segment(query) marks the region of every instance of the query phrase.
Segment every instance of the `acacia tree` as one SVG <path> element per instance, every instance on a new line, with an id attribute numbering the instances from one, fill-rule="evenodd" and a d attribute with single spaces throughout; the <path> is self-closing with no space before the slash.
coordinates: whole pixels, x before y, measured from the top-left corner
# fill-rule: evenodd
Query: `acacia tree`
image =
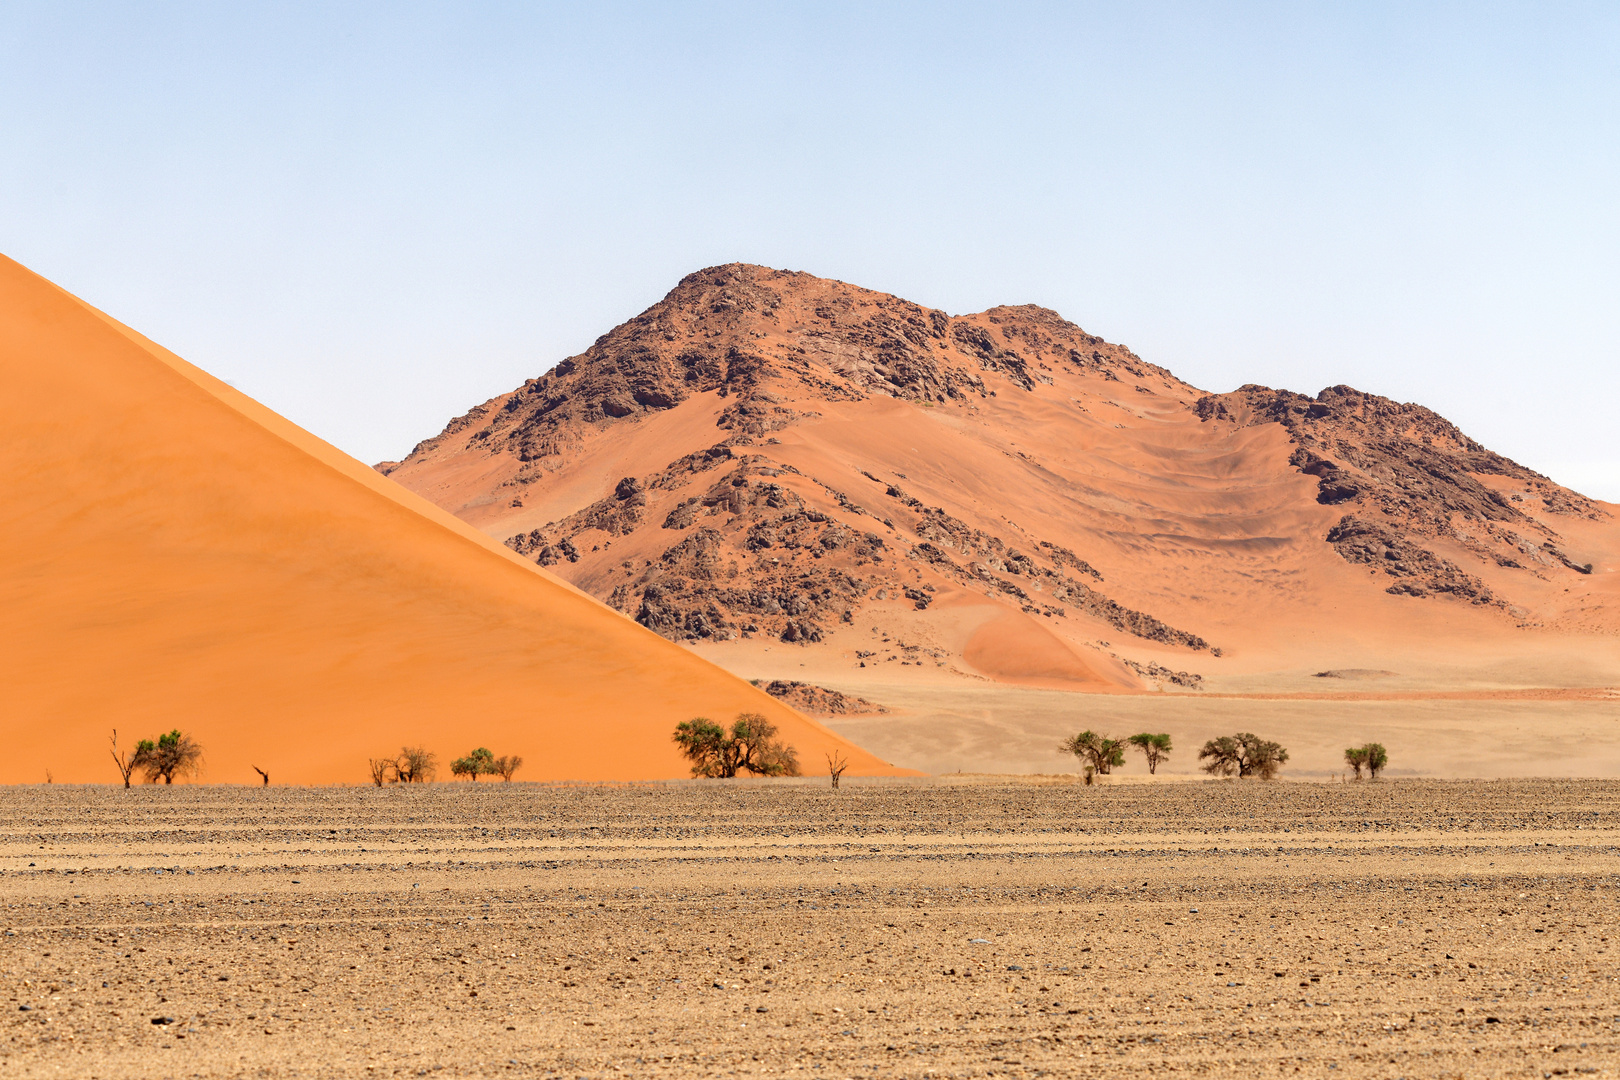
<path id="1" fill-rule="evenodd" d="M 1138 733 L 1127 738 L 1126 742 L 1142 751 L 1144 754 L 1150 775 L 1156 773 L 1157 764 L 1169 754 L 1172 748 L 1171 737 L 1166 733 Z"/>
<path id="2" fill-rule="evenodd" d="M 1212 775 L 1231 775 L 1272 779 L 1288 759 L 1288 752 L 1279 743 L 1263 740 L 1251 733 L 1241 733 L 1209 740 L 1199 752 L 1200 761 L 1209 760 L 1202 768 Z"/>
<path id="3" fill-rule="evenodd" d="M 523 764 L 522 756 L 510 755 L 495 759 L 493 771 L 501 776 L 504 782 L 510 782 L 513 775 Z"/>
<path id="4" fill-rule="evenodd" d="M 1347 748 L 1344 753 L 1346 763 L 1354 770 L 1356 780 L 1360 780 L 1363 767 L 1367 770 L 1370 779 L 1376 779 L 1378 773 L 1386 767 L 1388 759 L 1387 751 L 1382 744 L 1370 742 L 1359 747 Z"/>
<path id="5" fill-rule="evenodd" d="M 777 727 L 764 716 L 756 713 L 739 713 L 729 732 L 709 718 L 699 717 L 678 724 L 671 738 L 692 763 L 692 775 L 696 777 L 733 778 L 741 771 L 766 776 L 796 776 L 800 773 L 796 750 L 779 740 Z"/>
<path id="6" fill-rule="evenodd" d="M 1124 766 L 1124 741 L 1115 739 L 1087 730 L 1060 743 L 1059 752 L 1072 754 L 1091 767 L 1099 775 L 1107 775 L 1113 766 Z"/>
<path id="7" fill-rule="evenodd" d="M 144 772 L 148 783 L 155 783 L 160 776 L 166 784 L 172 784 L 175 776 L 194 774 L 201 764 L 202 748 L 190 735 L 175 729 L 161 736 L 157 741 L 141 740 L 130 760 L 132 768 L 138 768 Z"/>
<path id="8" fill-rule="evenodd" d="M 466 775 L 475 783 L 480 775 L 489 775 L 497 772 L 495 757 L 487 748 L 479 747 L 463 758 L 451 762 L 451 774 L 459 776 Z"/>

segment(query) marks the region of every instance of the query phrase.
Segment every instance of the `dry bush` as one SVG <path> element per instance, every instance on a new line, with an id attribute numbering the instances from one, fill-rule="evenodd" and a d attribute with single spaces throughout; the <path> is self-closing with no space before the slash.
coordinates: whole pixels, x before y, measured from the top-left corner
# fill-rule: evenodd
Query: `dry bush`
<path id="1" fill-rule="evenodd" d="M 391 758 L 368 759 L 368 770 L 372 782 L 379 787 L 389 783 L 424 783 L 432 781 L 436 777 L 437 756 L 420 747 L 402 747 L 398 757 Z"/>
<path id="2" fill-rule="evenodd" d="M 111 737 L 112 748 L 111 753 L 120 772 L 126 789 L 131 786 L 131 775 L 137 765 L 134 755 L 127 752 L 120 752 L 118 748 L 116 729 L 113 729 Z"/>
<path id="3" fill-rule="evenodd" d="M 426 783 L 436 779 L 437 756 L 421 747 L 402 747 L 399 757 L 395 760 L 394 771 L 399 783 Z"/>

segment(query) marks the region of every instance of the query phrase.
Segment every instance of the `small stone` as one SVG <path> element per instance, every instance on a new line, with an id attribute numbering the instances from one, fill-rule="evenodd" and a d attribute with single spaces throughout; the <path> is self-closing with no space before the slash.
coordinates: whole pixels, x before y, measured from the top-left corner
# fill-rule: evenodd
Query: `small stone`
<path id="1" fill-rule="evenodd" d="M 174 1018 L 159 1016 L 151 1018 L 151 1023 L 154 1025 L 169 1025 L 174 1023 Z"/>
<path id="2" fill-rule="evenodd" d="M 19 1011 L 27 1012 L 28 1011 L 33 1011 L 33 1007 L 27 1004 L 19 1005 Z"/>

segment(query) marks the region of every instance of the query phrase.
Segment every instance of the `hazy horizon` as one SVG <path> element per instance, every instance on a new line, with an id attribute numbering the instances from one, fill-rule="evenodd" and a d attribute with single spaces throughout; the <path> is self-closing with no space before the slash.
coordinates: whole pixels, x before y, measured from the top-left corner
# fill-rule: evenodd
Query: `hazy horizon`
<path id="1" fill-rule="evenodd" d="M 1211 392 L 1254 381 L 1311 393 L 1338 382 L 1434 408 L 1486 445 L 1585 493 L 1620 501 L 1620 464 L 1611 414 L 1620 386 L 1620 142 L 1620 11 L 1603 5 L 1232 5 L 737 5 L 274 5 L 9 4 L 0 15 L 0 249 L 364 461 L 399 457 L 454 415 L 539 373 L 657 300 L 687 272 L 732 260 L 810 271 L 958 313 L 1037 302 Z"/>

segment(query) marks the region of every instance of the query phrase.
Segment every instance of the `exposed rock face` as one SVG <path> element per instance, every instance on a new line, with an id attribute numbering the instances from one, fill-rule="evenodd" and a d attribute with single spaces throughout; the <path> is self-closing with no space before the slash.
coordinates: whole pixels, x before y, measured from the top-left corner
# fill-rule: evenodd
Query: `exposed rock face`
<path id="1" fill-rule="evenodd" d="M 862 715 L 886 714 L 888 710 L 880 705 L 876 705 L 864 699 L 799 681 L 773 680 L 763 688 L 771 695 L 810 715 L 823 716 Z"/>
<path id="2" fill-rule="evenodd" d="M 1599 518 L 1603 513 L 1589 500 L 1480 445 L 1434 411 L 1341 386 L 1329 387 L 1314 397 L 1249 384 L 1230 394 L 1205 396 L 1195 404 L 1201 419 L 1241 425 L 1280 423 L 1297 446 L 1289 463 L 1318 481 L 1317 502 L 1357 510 L 1337 524 L 1326 540 L 1348 561 L 1375 564 L 1401 580 L 1386 591 L 1415 596 L 1449 594 L 1480 603 L 1495 599 L 1481 581 L 1428 549 L 1417 538 L 1445 538 L 1498 565 L 1581 568 L 1558 548 L 1552 528 L 1525 513 L 1523 493 L 1509 497 L 1484 485 L 1480 477 L 1495 476 L 1523 482 L 1542 515 Z M 1382 521 L 1363 519 L 1377 513 Z"/>
<path id="3" fill-rule="evenodd" d="M 1422 597 L 1437 593 L 1449 594 L 1478 603 L 1491 603 L 1496 601 L 1488 588 L 1477 578 L 1462 571 L 1458 566 L 1417 545 L 1389 526 L 1361 520 L 1353 516 L 1346 516 L 1328 532 L 1327 541 L 1349 562 L 1370 565 L 1397 580 L 1384 591 L 1392 594 Z"/>
<path id="4" fill-rule="evenodd" d="M 1264 596 L 1293 596 L 1318 558 L 1344 581 L 1341 560 L 1378 569 L 1377 591 L 1428 603 L 1459 602 L 1491 618 L 1514 602 L 1512 581 L 1589 573 L 1592 557 L 1557 524 L 1605 518 L 1605 509 L 1482 447 L 1432 411 L 1338 386 L 1313 397 L 1256 386 L 1210 396 L 1046 309 L 1026 304 L 961 317 L 809 274 L 730 264 L 689 275 L 666 298 L 516 390 L 466 412 L 388 473 L 664 636 L 693 642 L 758 637 L 811 646 L 855 628 L 875 606 L 927 622 L 967 605 L 1011 607 L 1123 666 L 1120 678 L 1195 687 L 1200 678 L 1171 666 L 1124 659 L 1099 639 L 1116 634 L 1176 651 L 1220 653 L 1215 626 L 1245 617 L 1210 601 L 1262 584 Z M 1299 474 L 1314 480 L 1311 497 L 1299 498 Z"/>

